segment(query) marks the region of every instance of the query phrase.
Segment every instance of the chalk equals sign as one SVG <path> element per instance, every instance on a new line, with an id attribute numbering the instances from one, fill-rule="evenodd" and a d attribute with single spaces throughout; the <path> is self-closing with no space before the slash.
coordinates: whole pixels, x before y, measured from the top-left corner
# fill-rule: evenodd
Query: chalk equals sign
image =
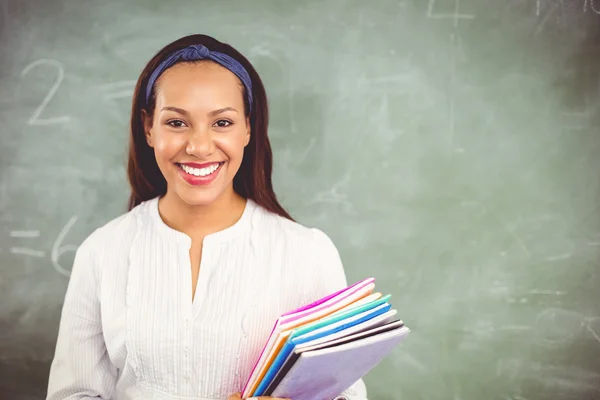
<path id="1" fill-rule="evenodd" d="M 103 98 L 107 100 L 126 98 L 132 98 L 133 91 L 137 82 L 134 80 L 124 80 L 100 85 L 100 89 L 103 94 Z"/>
<path id="2" fill-rule="evenodd" d="M 13 254 L 24 255 L 36 257 L 41 258 L 45 256 L 45 251 L 36 250 L 28 248 L 20 247 L 11 247 L 9 251 Z M 9 234 L 10 237 L 17 238 L 36 238 L 40 236 L 40 232 L 37 230 L 25 230 L 23 231 L 11 231 Z"/>
<path id="3" fill-rule="evenodd" d="M 563 254 L 558 254 L 546 257 L 546 261 L 550 262 L 566 260 L 571 258 L 572 257 L 572 253 L 565 253 Z"/>

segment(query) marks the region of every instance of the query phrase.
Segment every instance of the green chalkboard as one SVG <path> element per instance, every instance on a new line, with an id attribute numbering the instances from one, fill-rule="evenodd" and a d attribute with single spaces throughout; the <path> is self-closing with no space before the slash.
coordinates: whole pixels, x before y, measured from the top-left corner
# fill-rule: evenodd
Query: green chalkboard
<path id="1" fill-rule="evenodd" d="M 273 114 L 270 130 L 275 156 L 274 185 L 284 205 L 300 223 L 321 228 L 331 236 L 341 252 L 350 282 L 375 275 L 379 290 L 391 294 L 401 317 L 413 331 L 407 340 L 365 378 L 371 400 L 482 400 L 600 399 L 600 0 L 347 0 L 159 1 L 1 0 L 0 15 L 0 398 L 43 399 L 61 308 L 75 249 L 92 230 L 125 211 L 128 194 L 124 166 L 131 95 L 135 80 L 148 59 L 166 43 L 189 33 L 206 33 L 235 46 L 252 61 L 265 81 Z"/>

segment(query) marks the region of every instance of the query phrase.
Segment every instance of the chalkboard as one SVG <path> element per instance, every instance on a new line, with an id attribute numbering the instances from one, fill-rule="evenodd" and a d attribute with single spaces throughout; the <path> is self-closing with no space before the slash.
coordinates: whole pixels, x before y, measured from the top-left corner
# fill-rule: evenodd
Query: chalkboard
<path id="1" fill-rule="evenodd" d="M 124 170 L 132 87 L 146 61 L 164 44 L 189 33 L 206 33 L 235 46 L 252 61 L 265 81 L 273 114 L 270 128 L 275 160 L 274 185 L 284 205 L 300 223 L 321 228 L 330 235 L 340 250 L 350 282 L 375 275 L 380 291 L 391 293 L 394 305 L 413 332 L 411 336 L 365 378 L 371 400 L 482 400 L 600 399 L 600 85 L 600 0 L 349 0 L 157 1 L 1 0 L 0 15 L 0 398 L 43 399 L 74 250 L 92 230 L 126 211 L 128 192 Z"/>

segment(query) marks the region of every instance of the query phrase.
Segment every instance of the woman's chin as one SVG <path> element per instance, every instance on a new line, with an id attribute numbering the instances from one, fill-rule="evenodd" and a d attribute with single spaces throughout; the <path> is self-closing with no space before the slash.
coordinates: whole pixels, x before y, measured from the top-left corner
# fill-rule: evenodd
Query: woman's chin
<path id="1" fill-rule="evenodd" d="M 224 196 L 226 196 L 228 191 L 220 187 L 204 188 L 199 188 L 181 187 L 176 187 L 175 194 L 181 201 L 189 206 L 198 207 L 202 207 L 211 205 Z"/>

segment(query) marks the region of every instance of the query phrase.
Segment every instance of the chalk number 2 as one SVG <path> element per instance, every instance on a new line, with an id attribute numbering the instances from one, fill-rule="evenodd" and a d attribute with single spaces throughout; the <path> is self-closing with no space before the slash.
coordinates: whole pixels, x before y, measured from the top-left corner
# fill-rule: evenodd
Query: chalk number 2
<path id="1" fill-rule="evenodd" d="M 60 86 L 64 78 L 64 67 L 57 61 L 49 59 L 40 59 L 30 64 L 22 71 L 21 76 L 22 77 L 26 76 L 33 68 L 44 66 L 57 70 L 56 80 L 42 101 L 28 121 L 28 125 L 48 125 L 52 124 L 65 123 L 70 121 L 70 116 L 64 116 L 49 118 L 40 118 L 40 116 L 51 100 Z"/>

